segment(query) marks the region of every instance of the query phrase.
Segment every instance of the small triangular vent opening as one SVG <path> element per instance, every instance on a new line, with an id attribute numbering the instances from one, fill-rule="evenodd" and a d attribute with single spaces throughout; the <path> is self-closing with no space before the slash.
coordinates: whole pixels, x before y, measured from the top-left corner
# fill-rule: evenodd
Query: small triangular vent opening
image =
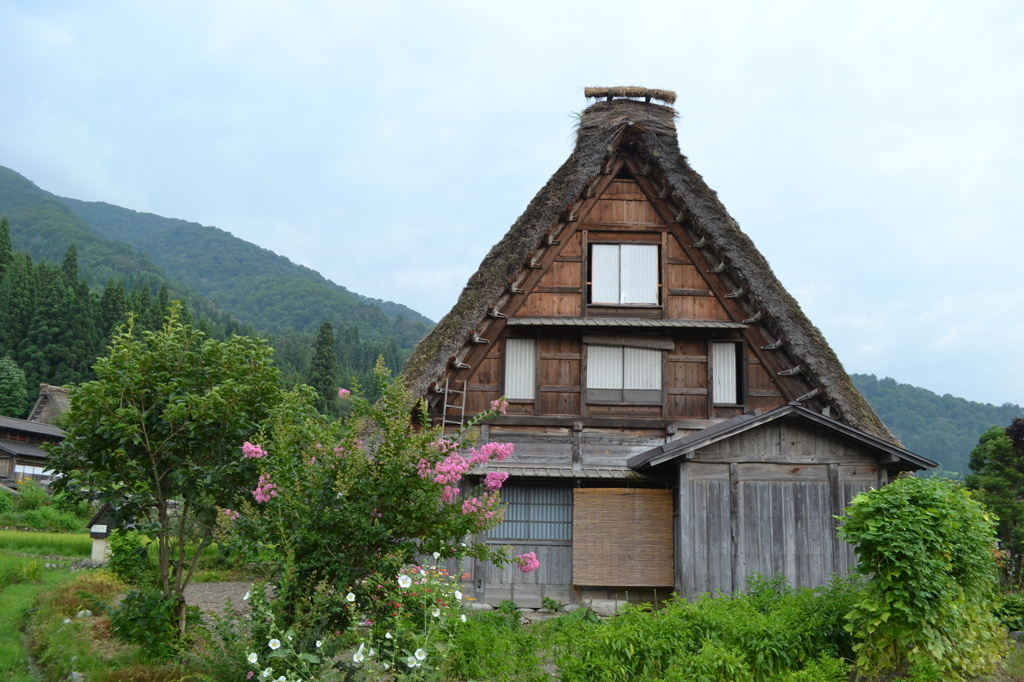
<path id="1" fill-rule="evenodd" d="M 628 167 L 624 163 L 615 175 L 615 179 L 630 180 L 634 179 L 634 175 L 630 171 Z"/>

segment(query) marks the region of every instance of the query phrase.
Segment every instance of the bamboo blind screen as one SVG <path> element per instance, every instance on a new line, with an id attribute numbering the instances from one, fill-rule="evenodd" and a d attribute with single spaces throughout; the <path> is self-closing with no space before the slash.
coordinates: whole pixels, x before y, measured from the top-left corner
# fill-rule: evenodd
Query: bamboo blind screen
<path id="1" fill-rule="evenodd" d="M 663 489 L 579 488 L 574 491 L 573 536 L 573 581 L 574 585 L 657 587 L 674 585 L 673 556 L 673 510 L 672 491 Z"/>

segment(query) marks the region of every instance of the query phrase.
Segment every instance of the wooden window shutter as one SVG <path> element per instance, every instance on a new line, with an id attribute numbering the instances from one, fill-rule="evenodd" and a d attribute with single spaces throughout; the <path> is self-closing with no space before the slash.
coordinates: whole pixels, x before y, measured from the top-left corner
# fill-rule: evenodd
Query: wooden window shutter
<path id="1" fill-rule="evenodd" d="M 725 404 L 738 404 L 737 344 L 729 341 L 724 343 L 713 343 L 712 348 L 713 399 L 714 403 Z"/>
<path id="2" fill-rule="evenodd" d="M 506 342 L 506 360 L 505 397 L 511 400 L 534 400 L 536 395 L 536 341 L 532 339 L 526 339 L 508 338 Z"/>
<path id="3" fill-rule="evenodd" d="M 631 587 L 658 587 L 674 585 L 673 499 L 671 489 L 605 488 L 579 488 L 574 491 L 573 530 L 573 585 Z"/>

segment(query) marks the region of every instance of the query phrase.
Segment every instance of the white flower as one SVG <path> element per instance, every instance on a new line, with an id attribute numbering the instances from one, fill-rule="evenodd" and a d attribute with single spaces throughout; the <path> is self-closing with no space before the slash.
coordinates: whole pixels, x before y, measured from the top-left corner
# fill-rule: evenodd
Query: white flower
<path id="1" fill-rule="evenodd" d="M 398 583 L 401 588 L 405 589 L 410 587 L 412 583 L 411 578 L 407 575 L 400 575 L 398 579 Z"/>
<path id="2" fill-rule="evenodd" d="M 256 653 L 255 652 L 248 654 L 248 661 L 250 664 L 254 664 L 258 662 L 258 657 Z"/>
<path id="3" fill-rule="evenodd" d="M 465 614 L 461 614 L 460 617 L 461 622 L 465 623 L 467 620 L 467 618 Z"/>
<path id="4" fill-rule="evenodd" d="M 64 620 L 63 618 L 63 623 L 66 624 L 70 623 L 71 621 L 71 619 L 69 618 L 65 618 Z"/>
<path id="5" fill-rule="evenodd" d="M 354 603 L 356 600 L 356 596 L 354 593 L 350 592 L 346 595 L 346 600 L 350 603 Z"/>
<path id="6" fill-rule="evenodd" d="M 436 618 L 440 617 L 441 613 L 441 612 L 440 608 L 436 607 L 434 607 L 431 612 L 432 616 Z"/>
<path id="7" fill-rule="evenodd" d="M 280 641 L 275 638 L 268 641 L 268 647 L 272 650 L 277 650 L 281 645 Z"/>
<path id="8" fill-rule="evenodd" d="M 389 669 L 390 668 L 390 664 L 386 662 L 383 663 L 383 668 L 385 671 Z"/>
<path id="9" fill-rule="evenodd" d="M 353 654 L 353 661 L 357 663 L 361 663 L 364 659 L 364 655 L 361 649 Z"/>
<path id="10" fill-rule="evenodd" d="M 372 646 L 368 651 L 367 655 L 371 657 L 375 655 L 375 650 Z"/>
<path id="11" fill-rule="evenodd" d="M 389 640 L 393 638 L 390 632 L 386 632 L 385 637 L 385 638 Z"/>
<path id="12" fill-rule="evenodd" d="M 463 596 L 462 592 L 458 590 L 454 591 L 454 596 L 456 600 L 462 600 Z"/>
<path id="13" fill-rule="evenodd" d="M 433 558 L 436 560 L 440 558 L 440 553 L 435 551 L 434 553 L 433 551 Z"/>
<path id="14" fill-rule="evenodd" d="M 320 648 L 322 646 L 322 642 L 321 640 L 317 640 L 315 643 L 316 648 Z"/>
<path id="15" fill-rule="evenodd" d="M 409 656 L 406 661 L 409 668 L 411 668 L 415 667 L 417 662 L 414 656 Z"/>
<path id="16" fill-rule="evenodd" d="M 283 675 L 278 678 L 277 682 L 288 682 L 286 676 Z"/>
<path id="17" fill-rule="evenodd" d="M 243 598 L 243 601 L 245 601 L 249 600 L 250 596 L 251 596 L 250 591 L 247 591 Z"/>
<path id="18" fill-rule="evenodd" d="M 290 643 L 293 639 L 294 638 L 290 635 L 287 635 L 287 638 Z"/>
<path id="19" fill-rule="evenodd" d="M 427 652 L 422 648 L 418 648 L 414 653 L 415 658 L 420 661 L 425 660 L 427 656 Z"/>
<path id="20" fill-rule="evenodd" d="M 274 670 L 270 667 L 269 667 L 262 671 L 262 676 L 265 678 L 269 678 L 273 671 Z"/>

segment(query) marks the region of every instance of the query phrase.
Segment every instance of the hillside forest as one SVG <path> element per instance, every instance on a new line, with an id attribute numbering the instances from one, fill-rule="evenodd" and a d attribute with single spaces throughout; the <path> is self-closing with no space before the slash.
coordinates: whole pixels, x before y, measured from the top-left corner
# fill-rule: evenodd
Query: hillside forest
<path id="1" fill-rule="evenodd" d="M 92 287 L 80 276 L 76 244 L 70 244 L 60 265 L 34 259 L 28 252 L 13 250 L 7 218 L 0 221 L 0 339 L 0 415 L 24 418 L 37 398 L 36 388 L 42 383 L 57 385 L 75 384 L 93 379 L 92 366 L 98 356 L 104 353 L 116 328 L 127 323 L 131 314 L 136 331 L 157 330 L 162 324 L 172 297 L 167 284 L 146 277 L 127 282 L 111 277 L 103 287 Z M 317 387 L 325 395 L 320 406 L 325 411 L 337 411 L 337 401 L 328 400 L 341 386 L 350 387 L 359 382 L 373 388 L 372 371 L 379 356 L 391 368 L 400 368 L 404 356 L 393 340 L 375 342 L 363 340 L 356 326 L 341 327 L 336 335 L 330 322 L 324 322 L 317 333 L 286 331 L 264 335 L 277 352 L 273 358 L 287 385 L 304 382 Z M 257 336 L 256 330 L 198 299 L 182 311 L 183 318 L 214 339 L 223 340 L 233 335 Z"/>

